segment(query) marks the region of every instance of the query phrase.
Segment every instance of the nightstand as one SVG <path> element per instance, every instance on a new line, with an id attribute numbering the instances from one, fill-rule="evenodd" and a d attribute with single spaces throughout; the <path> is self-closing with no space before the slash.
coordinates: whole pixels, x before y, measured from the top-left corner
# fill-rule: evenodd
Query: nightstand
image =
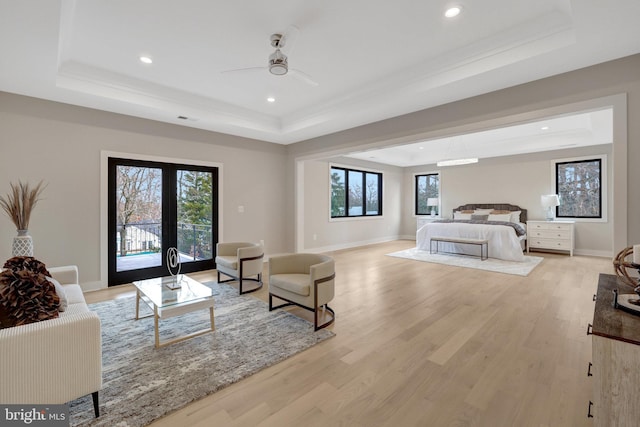
<path id="1" fill-rule="evenodd" d="M 575 221 L 527 221 L 527 253 L 532 249 L 537 250 L 551 250 L 568 251 L 572 257 L 575 244 L 574 233 Z"/>

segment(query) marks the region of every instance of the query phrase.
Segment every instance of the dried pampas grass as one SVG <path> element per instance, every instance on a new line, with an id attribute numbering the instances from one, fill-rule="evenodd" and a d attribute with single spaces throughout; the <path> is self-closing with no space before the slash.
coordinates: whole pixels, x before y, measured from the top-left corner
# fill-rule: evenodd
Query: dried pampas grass
<path id="1" fill-rule="evenodd" d="M 0 196 L 0 205 L 14 224 L 17 230 L 28 230 L 30 217 L 33 209 L 40 199 L 40 196 L 45 187 L 42 180 L 32 189 L 28 183 L 24 184 L 19 181 L 17 185 L 10 182 L 11 191 L 6 197 Z"/>

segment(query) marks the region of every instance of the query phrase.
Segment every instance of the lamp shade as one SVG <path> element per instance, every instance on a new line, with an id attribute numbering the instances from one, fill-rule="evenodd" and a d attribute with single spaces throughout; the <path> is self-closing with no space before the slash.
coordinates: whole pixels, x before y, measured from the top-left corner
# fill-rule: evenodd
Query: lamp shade
<path id="1" fill-rule="evenodd" d="M 552 195 L 542 195 L 541 198 L 541 204 L 544 208 L 548 208 L 558 206 L 560 205 L 559 200 L 559 196 L 555 194 L 550 194 Z"/>
<path id="2" fill-rule="evenodd" d="M 439 202 L 439 199 L 437 198 L 428 198 L 427 201 L 427 206 L 438 206 Z"/>

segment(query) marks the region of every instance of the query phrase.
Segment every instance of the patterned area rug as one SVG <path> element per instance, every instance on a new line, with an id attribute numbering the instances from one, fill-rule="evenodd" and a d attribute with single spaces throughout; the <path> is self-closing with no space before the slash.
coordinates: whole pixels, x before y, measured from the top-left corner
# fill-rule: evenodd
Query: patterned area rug
<path id="1" fill-rule="evenodd" d="M 427 251 L 420 250 L 415 248 L 404 250 L 386 255 L 396 257 L 428 262 L 490 271 L 514 275 L 527 276 L 544 258 L 542 257 L 524 256 L 524 262 L 508 261 L 490 258 L 483 261 L 478 258 L 463 255 L 449 254 L 431 254 Z"/>
<path id="2" fill-rule="evenodd" d="M 326 329 L 314 332 L 312 323 L 282 310 L 268 311 L 268 304 L 249 296 L 239 296 L 236 289 L 227 285 L 210 282 L 205 284 L 213 289 L 214 299 L 215 332 L 190 339 L 158 349 L 154 348 L 154 318 L 135 320 L 135 296 L 90 305 L 91 309 L 99 314 L 102 322 L 103 357 L 103 388 L 100 392 L 100 417 L 95 419 L 90 395 L 70 403 L 71 426 L 109 426 L 134 427 L 147 425 L 156 419 L 296 354 L 335 335 Z M 209 310 L 202 310 L 159 321 L 162 341 L 207 327 L 209 320 Z M 152 312 L 141 302 L 141 316 Z"/>

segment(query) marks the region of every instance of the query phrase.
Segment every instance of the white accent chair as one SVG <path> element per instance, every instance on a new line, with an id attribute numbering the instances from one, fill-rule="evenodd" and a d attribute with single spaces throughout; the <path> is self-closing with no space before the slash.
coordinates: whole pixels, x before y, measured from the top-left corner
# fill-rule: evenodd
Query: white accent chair
<path id="1" fill-rule="evenodd" d="M 333 323 L 335 319 L 335 312 L 327 305 L 334 297 L 335 266 L 334 261 L 331 257 L 320 254 L 299 253 L 269 257 L 269 310 L 295 305 L 314 312 L 314 330 L 316 331 Z M 329 312 L 330 319 L 322 324 L 318 325 L 318 318 L 320 313 Z M 273 301 L 274 297 L 287 302 L 274 307 Z"/>
<path id="2" fill-rule="evenodd" d="M 0 329 L 0 404 L 63 404 L 92 393 L 95 415 L 99 417 L 98 392 L 102 387 L 101 323 L 97 314 L 89 310 L 78 282 L 78 271 L 76 266 L 47 268 L 51 274 L 63 287 L 68 303 L 67 309 L 59 314 L 58 318 L 8 328 Z"/>
<path id="3" fill-rule="evenodd" d="M 218 283 L 225 283 L 235 281 L 239 281 L 239 294 L 243 294 L 256 291 L 263 286 L 262 277 L 264 250 L 262 244 L 246 242 L 229 242 L 217 244 L 215 263 L 216 263 L 217 275 Z M 231 278 L 226 280 L 221 280 L 221 273 Z M 246 280 L 250 283 L 245 284 Z"/>

